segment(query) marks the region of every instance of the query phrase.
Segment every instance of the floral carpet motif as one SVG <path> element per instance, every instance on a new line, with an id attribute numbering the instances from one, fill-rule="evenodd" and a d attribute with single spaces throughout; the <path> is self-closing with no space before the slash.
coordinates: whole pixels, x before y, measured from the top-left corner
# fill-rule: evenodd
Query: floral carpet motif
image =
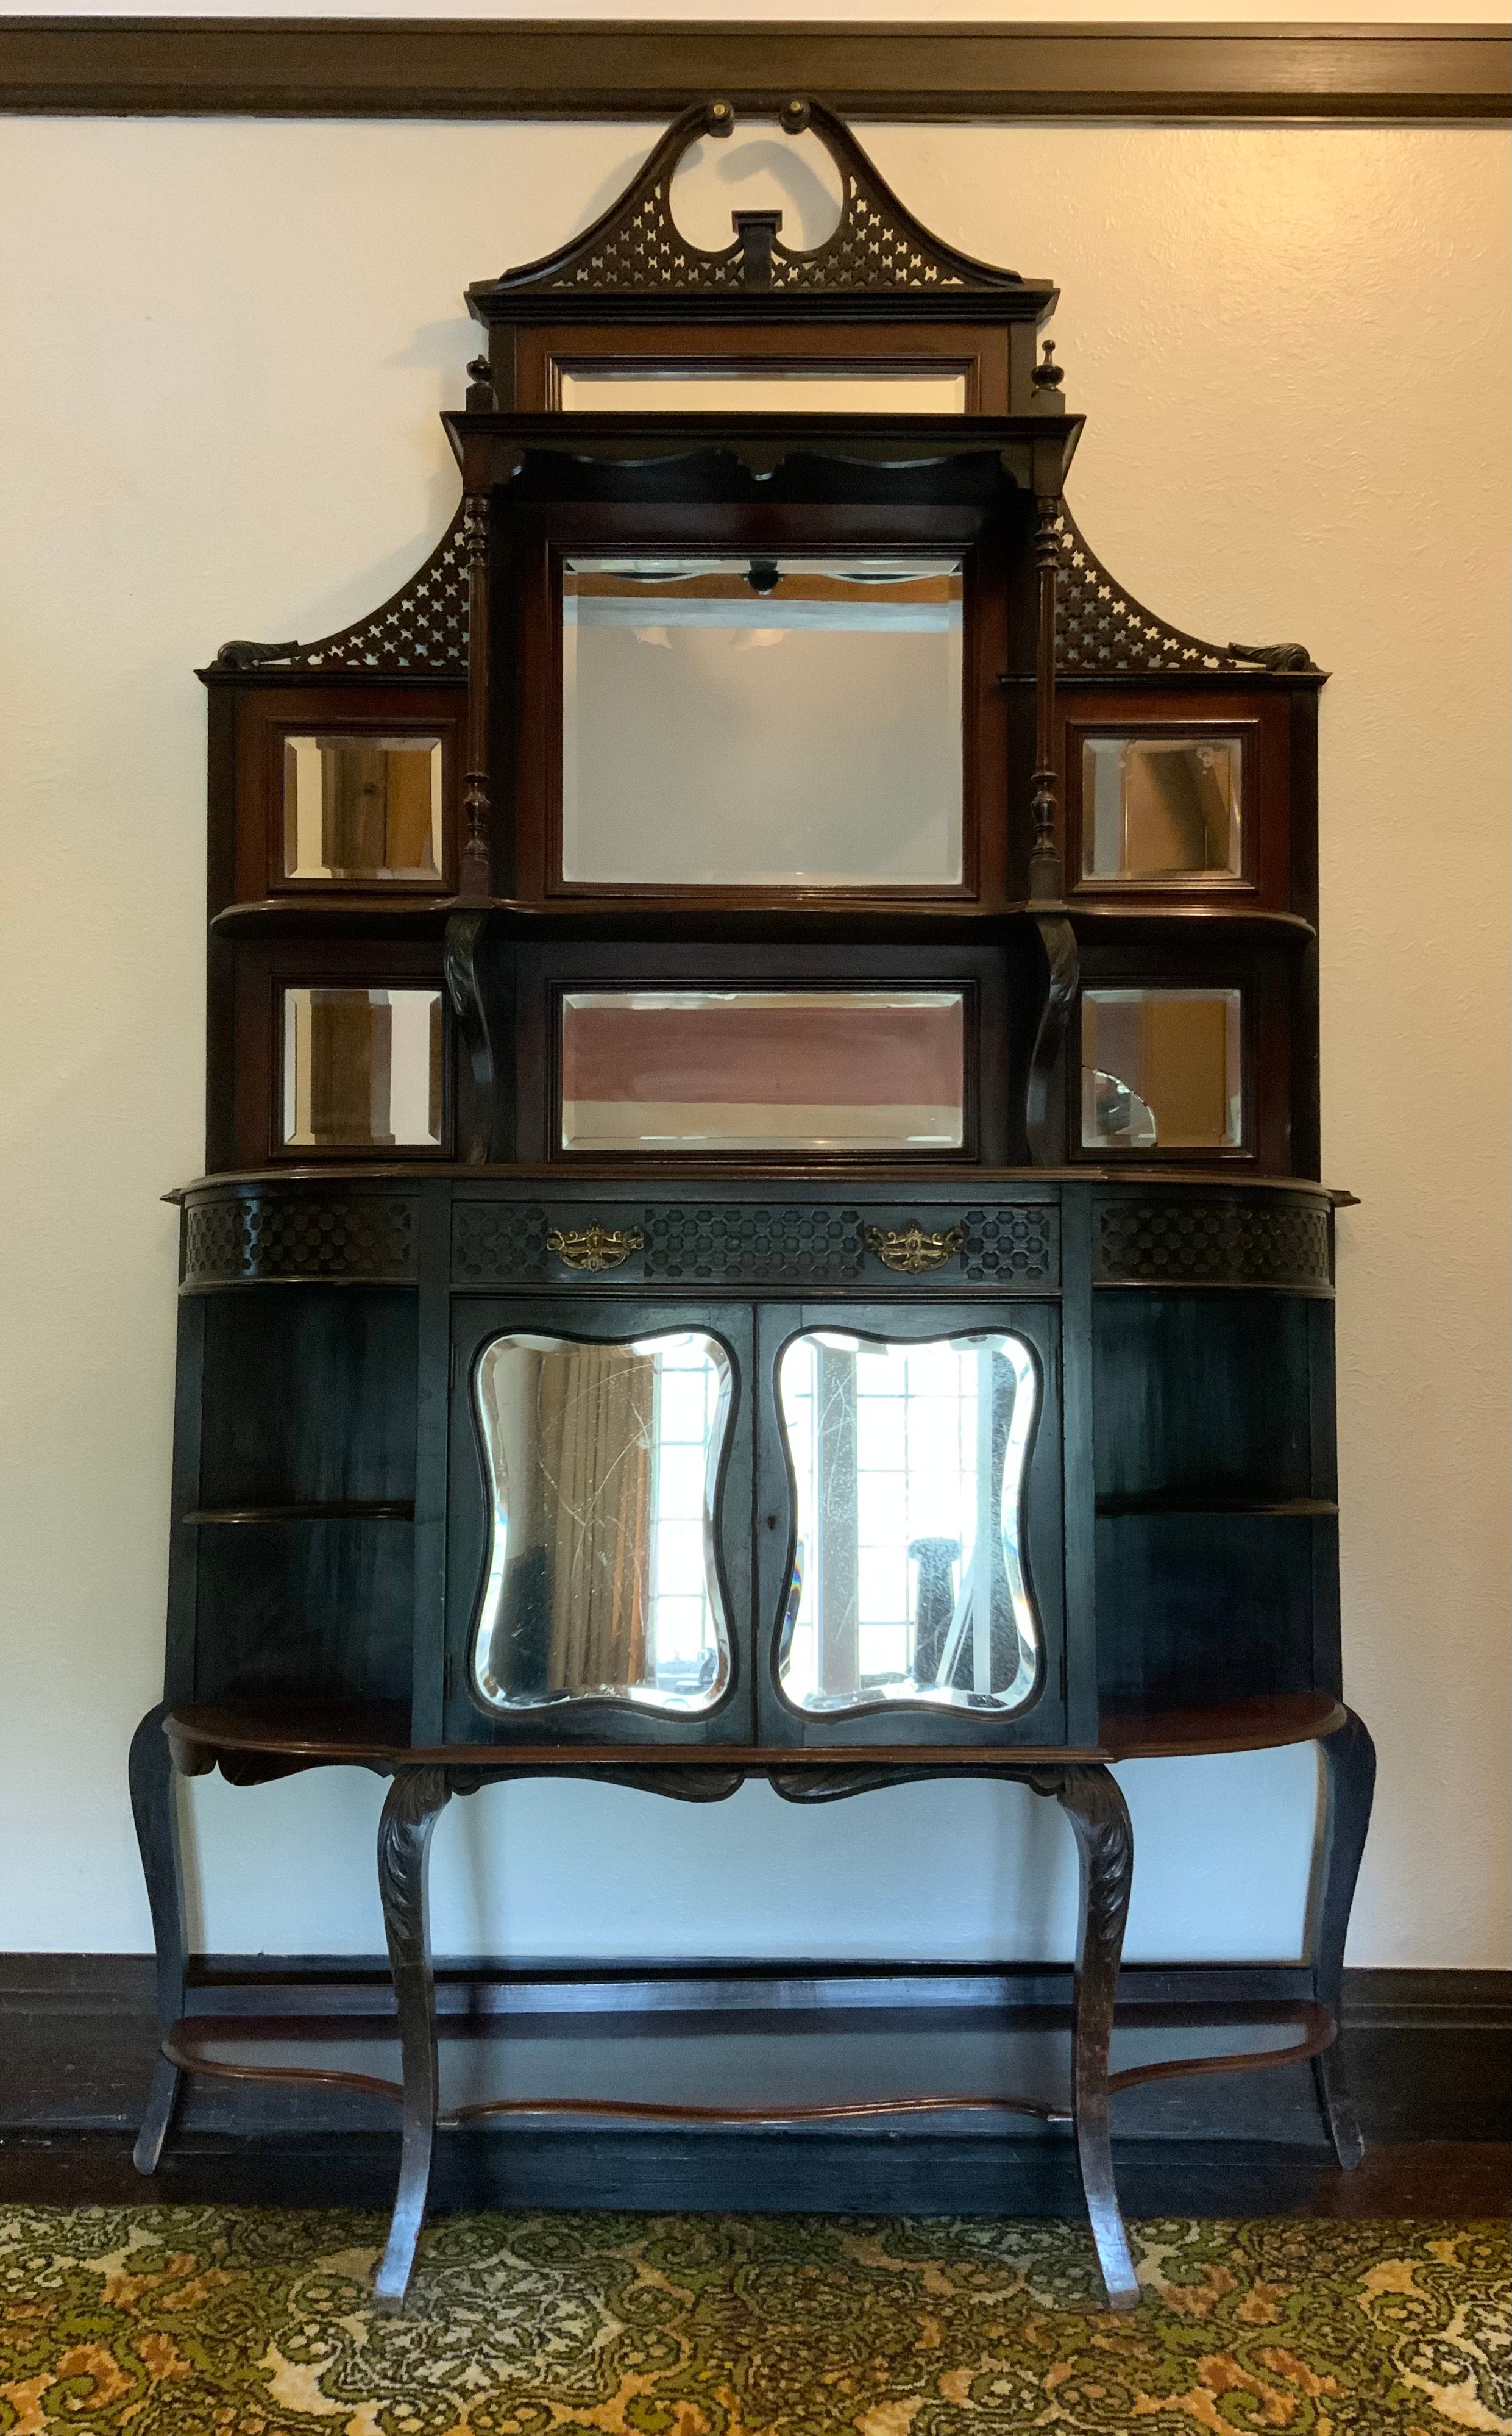
<path id="1" fill-rule="evenodd" d="M 1512 2431 L 1507 2229 L 1487 2224 L 1152 2221 L 1131 2228 L 1142 2291 L 1138 2310 L 1119 2317 L 1104 2308 L 1085 2229 L 1044 2221 L 539 2215 L 442 2218 L 427 2234 L 408 2314 L 386 2319 L 372 2308 L 371 2276 L 384 2229 L 375 2217 L 321 2212 L 136 2207 L 0 2210 L 0 2429 L 4 2436 L 53 2436 L 63 2428 L 149 2436 L 1009 2436 L 1010 2430 L 1145 2431 L 1151 2436 L 1282 2430 L 1282 2436 L 1444 2436 L 1444 2431 Z"/>

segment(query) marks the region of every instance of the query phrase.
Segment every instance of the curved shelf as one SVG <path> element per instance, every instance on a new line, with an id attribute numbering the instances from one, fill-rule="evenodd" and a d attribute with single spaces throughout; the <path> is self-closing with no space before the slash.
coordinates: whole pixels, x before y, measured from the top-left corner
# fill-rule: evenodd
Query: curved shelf
<path id="1" fill-rule="evenodd" d="M 1305 943 L 1316 938 L 1314 925 L 1296 913 L 1217 901 L 1126 903 L 1071 897 L 1066 901 L 982 903 L 965 896 L 821 892 L 757 903 L 747 890 L 696 900 L 680 893 L 583 895 L 535 900 L 334 888 L 229 903 L 211 917 L 210 931 L 218 936 L 360 937 L 397 932 L 409 937 L 441 939 L 453 914 L 486 914 L 502 929 L 549 939 L 663 941 L 684 938 L 771 941 L 774 936 L 838 935 L 881 941 L 895 937 L 947 940 L 999 932 L 1004 926 L 1051 915 L 1069 919 L 1078 935 L 1138 936 L 1187 931 Z"/>
<path id="2" fill-rule="evenodd" d="M 415 1507 L 411 1500 L 389 1501 L 336 1501 L 194 1509 L 182 1518 L 184 1523 L 199 1526 L 241 1525 L 273 1522 L 322 1521 L 413 1521 Z"/>
<path id="3" fill-rule="evenodd" d="M 1099 1521 L 1149 1516 L 1264 1518 L 1335 1517 L 1339 1511 L 1335 1501 L 1307 1498 L 1276 1501 L 1218 1496 L 1209 1499 L 1196 1495 L 1158 1492 L 1148 1494 L 1097 1496 L 1095 1509 Z"/>
<path id="4" fill-rule="evenodd" d="M 209 1772 L 224 1754 L 239 1754 L 278 1767 L 332 1765 L 444 1765 L 499 1774 L 625 1772 L 642 1766 L 661 1774 L 673 1768 L 739 1768 L 751 1775 L 844 1766 L 953 1774 L 988 1773 L 1148 1756 L 1201 1755 L 1285 1746 L 1331 1734 L 1346 1721 L 1344 1706 L 1330 1691 L 1259 1696 L 1208 1708 L 1176 1710 L 1124 1706 L 1103 1714 L 1094 1745 L 763 1747 L 751 1744 L 463 1744 L 422 1747 L 410 1744 L 408 1703 L 307 1701 L 277 1708 L 263 1704 L 186 1705 L 171 1712 L 163 1728 L 186 1772 Z"/>

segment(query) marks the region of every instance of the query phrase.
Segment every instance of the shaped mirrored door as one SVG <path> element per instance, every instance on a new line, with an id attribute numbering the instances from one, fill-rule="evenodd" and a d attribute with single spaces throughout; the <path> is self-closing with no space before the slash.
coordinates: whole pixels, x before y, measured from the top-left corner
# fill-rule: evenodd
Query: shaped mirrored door
<path id="1" fill-rule="evenodd" d="M 1026 1474 L 1038 1395 L 1034 1359 L 1023 1340 L 997 1331 L 918 1344 L 819 1329 L 793 1337 L 778 1363 L 778 1398 L 795 1498 L 795 1542 L 779 1649 L 779 1684 L 788 1700 L 806 1713 L 830 1714 L 895 1702 L 1008 1714 L 1026 1706 L 1041 1688 L 1042 1637 L 1023 1558 Z"/>
<path id="2" fill-rule="evenodd" d="M 573 558 L 563 566 L 562 879 L 575 885 L 875 890 L 959 886 L 963 877 L 963 571 L 959 561 L 899 558 Z"/>
<path id="3" fill-rule="evenodd" d="M 513 1332 L 492 1340 L 475 1365 L 472 1394 L 485 1472 L 489 1525 L 487 1567 L 472 1635 L 469 1673 L 472 1695 L 486 1710 L 519 1711 L 578 1699 L 606 1699 L 685 1716 L 713 1708 L 731 1681 L 729 1631 L 715 1561 L 714 1505 L 731 1410 L 731 1365 L 722 1346 L 706 1334 L 689 1331 L 613 1344 Z"/>

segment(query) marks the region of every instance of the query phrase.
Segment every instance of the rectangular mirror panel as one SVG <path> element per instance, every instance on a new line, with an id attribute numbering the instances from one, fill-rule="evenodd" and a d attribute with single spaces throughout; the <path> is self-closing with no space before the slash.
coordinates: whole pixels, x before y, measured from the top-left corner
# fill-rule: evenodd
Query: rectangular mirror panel
<path id="1" fill-rule="evenodd" d="M 926 1343 L 869 1340 L 826 1329 L 796 1336 L 784 1350 L 778 1371 L 779 1402 L 795 1494 L 795 1543 L 780 1646 L 779 1678 L 785 1697 L 806 1712 L 829 1714 L 887 1701 L 1002 1713 L 1025 1707 L 1041 1686 L 1041 1635 L 1026 1583 L 1021 1546 L 1024 1483 L 1038 1386 L 1033 1357 L 1021 1339 L 996 1333 Z"/>
<path id="2" fill-rule="evenodd" d="M 871 890 L 958 886 L 963 877 L 963 575 L 959 562 L 897 559 L 574 559 L 563 571 L 562 879 L 574 884 Z"/>
<path id="3" fill-rule="evenodd" d="M 440 882 L 443 866 L 443 747 L 440 739 L 421 736 L 362 736 L 324 734 L 286 738 L 284 751 L 284 876 L 288 879 L 342 880 L 359 883 L 395 879 Z"/>
<path id="4" fill-rule="evenodd" d="M 1241 992 L 1235 989 L 1087 989 L 1082 994 L 1082 1144 L 1086 1148 L 1135 1151 L 1156 1148 L 1221 1149 L 1240 1146 L 1243 1137 Z"/>
<path id="5" fill-rule="evenodd" d="M 440 1147 L 443 1114 L 443 1011 L 439 990 L 308 986 L 285 989 L 282 1140 L 290 1147 Z"/>
<path id="6" fill-rule="evenodd" d="M 707 1334 L 661 1334 L 633 1343 L 575 1343 L 550 1336 L 505 1335 L 486 1346 L 474 1370 L 473 1398 L 485 1471 L 490 1526 L 488 1567 L 473 1628 L 469 1674 L 472 1696 L 487 1710 L 519 1710 L 580 1698 L 610 1699 L 684 1714 L 714 1706 L 730 1681 L 730 1644 L 714 1557 L 714 1500 L 730 1412 L 730 1363 L 722 1348 Z"/>
<path id="7" fill-rule="evenodd" d="M 965 1143 L 965 1002 L 962 991 L 815 990 L 618 990 L 565 993 L 561 1017 L 562 1147 L 571 1151 L 957 1150 Z"/>
<path id="8" fill-rule="evenodd" d="M 1083 877 L 1150 882 L 1238 878 L 1242 871 L 1242 797 L 1243 744 L 1240 737 L 1150 738 L 1109 736 L 1084 740 L 1082 776 Z"/>
<path id="9" fill-rule="evenodd" d="M 566 412 L 808 412 L 912 414 L 965 412 L 965 373 L 950 368 L 905 374 L 844 373 L 842 367 L 800 365 L 752 374 L 738 367 L 726 372 L 715 366 L 648 374 L 639 364 L 630 372 L 563 373 L 560 404 Z"/>

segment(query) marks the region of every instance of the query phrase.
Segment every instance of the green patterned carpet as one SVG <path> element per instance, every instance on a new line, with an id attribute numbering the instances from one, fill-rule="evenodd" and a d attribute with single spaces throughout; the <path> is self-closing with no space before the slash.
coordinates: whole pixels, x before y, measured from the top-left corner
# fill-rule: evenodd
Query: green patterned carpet
<path id="1" fill-rule="evenodd" d="M 968 2436 L 968 2431 L 1292 2432 L 1298 2436 L 1420 2436 L 1512 2429 L 1506 2228 L 1482 2224 L 1153 2221 L 1132 2228 L 1143 2299 L 1126 2318 L 1101 2309 L 1086 2232 L 1049 2222 L 573 2215 L 450 2217 L 431 2228 L 408 2315 L 389 2320 L 373 2312 L 368 2284 L 383 2228 L 376 2218 L 341 2213 L 139 2207 L 0 2210 L 0 2432 L 22 2436 L 81 2428 L 152 2436 L 726 2436 L 773 2429 L 797 2436 Z"/>

